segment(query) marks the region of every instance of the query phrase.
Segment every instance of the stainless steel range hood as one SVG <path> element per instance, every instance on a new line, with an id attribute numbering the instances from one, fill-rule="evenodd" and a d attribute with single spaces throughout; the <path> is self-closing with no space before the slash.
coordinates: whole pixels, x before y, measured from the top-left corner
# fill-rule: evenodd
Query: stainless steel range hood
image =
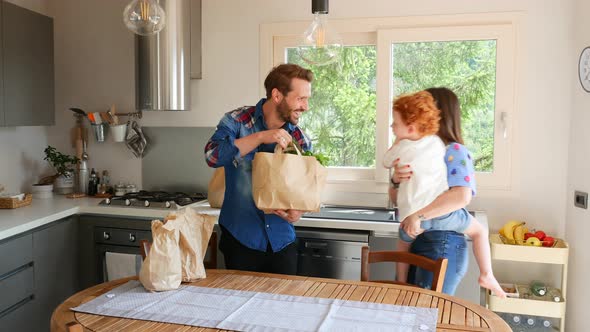
<path id="1" fill-rule="evenodd" d="M 190 104 L 190 0 L 158 0 L 166 15 L 166 27 L 159 33 L 152 36 L 135 35 L 136 81 L 136 109 L 142 111 L 184 111 L 189 110 Z"/>

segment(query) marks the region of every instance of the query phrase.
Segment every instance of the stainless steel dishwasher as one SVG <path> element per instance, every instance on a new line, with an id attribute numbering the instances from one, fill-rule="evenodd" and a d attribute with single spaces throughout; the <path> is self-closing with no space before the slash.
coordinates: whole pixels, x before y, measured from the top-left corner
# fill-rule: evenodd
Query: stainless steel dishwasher
<path id="1" fill-rule="evenodd" d="M 350 280 L 360 280 L 361 260 L 361 248 L 368 244 L 369 231 L 361 231 L 308 228 L 298 227 L 296 230 L 298 245 L 298 265 L 297 274 L 304 276 L 323 277 Z"/>

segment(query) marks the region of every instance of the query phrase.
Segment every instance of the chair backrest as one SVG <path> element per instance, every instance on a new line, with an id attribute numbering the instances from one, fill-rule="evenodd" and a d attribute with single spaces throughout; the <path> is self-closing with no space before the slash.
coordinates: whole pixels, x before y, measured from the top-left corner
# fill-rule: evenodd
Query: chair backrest
<path id="1" fill-rule="evenodd" d="M 207 249 L 208 255 L 203 262 L 205 269 L 217 269 L 217 233 L 213 231 L 209 240 Z M 152 242 L 147 240 L 141 240 L 140 243 L 141 255 L 144 260 L 147 256 L 151 248 Z"/>
<path id="2" fill-rule="evenodd" d="M 400 284 L 400 282 L 383 280 L 370 280 L 369 271 L 369 264 L 383 262 L 398 262 L 416 266 L 431 272 L 433 273 L 433 277 L 431 289 L 438 292 L 442 292 L 448 261 L 446 258 L 440 258 L 436 260 L 433 260 L 426 257 L 408 252 L 396 251 L 378 251 L 370 252 L 369 246 L 364 246 L 362 249 L 361 260 L 361 281 L 373 281 L 387 283 L 393 283 Z M 408 284 L 408 285 L 415 286 L 415 285 Z"/>
<path id="3" fill-rule="evenodd" d="M 147 240 L 140 240 L 140 247 L 142 259 L 145 260 L 151 248 L 151 246 L 152 242 Z"/>

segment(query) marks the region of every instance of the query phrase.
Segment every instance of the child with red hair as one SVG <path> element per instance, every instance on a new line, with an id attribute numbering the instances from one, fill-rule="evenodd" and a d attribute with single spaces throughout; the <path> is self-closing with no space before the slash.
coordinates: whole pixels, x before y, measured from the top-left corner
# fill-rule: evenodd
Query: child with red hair
<path id="1" fill-rule="evenodd" d="M 394 102 L 392 131 L 396 138 L 394 144 L 385 154 L 383 163 L 386 168 L 393 168 L 394 164 L 411 165 L 412 177 L 408 180 L 398 184 L 391 181 L 394 186 L 399 186 L 397 194 L 397 204 L 399 216 L 399 220 L 404 220 L 408 216 L 418 211 L 432 202 L 441 194 L 449 189 L 447 167 L 445 160 L 447 149 L 441 139 L 436 135 L 439 130 L 440 122 L 440 112 L 432 95 L 426 91 L 422 91 L 415 93 L 398 97 Z M 399 230 L 400 238 L 397 249 L 401 251 L 409 251 L 410 246 L 417 235 L 425 231 L 434 230 L 449 230 L 466 234 L 474 240 L 474 253 L 480 269 L 480 285 L 491 290 L 498 296 L 503 298 L 507 296 L 493 275 L 492 271 L 489 245 L 478 242 L 488 240 L 483 227 L 477 220 L 470 215 L 466 209 L 462 208 L 446 215 L 431 219 L 426 219 L 423 215 L 419 215 L 420 228 L 417 234 L 407 234 L 401 226 Z M 472 163 L 463 162 L 461 173 L 475 191 L 474 169 Z M 396 263 L 397 281 L 406 282 L 408 273 L 408 265 L 403 263 Z"/>

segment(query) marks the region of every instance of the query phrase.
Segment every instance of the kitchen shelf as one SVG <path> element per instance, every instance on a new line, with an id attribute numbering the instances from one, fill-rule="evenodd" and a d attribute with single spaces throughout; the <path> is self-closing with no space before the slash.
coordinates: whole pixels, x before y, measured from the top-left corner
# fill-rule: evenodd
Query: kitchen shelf
<path id="1" fill-rule="evenodd" d="M 564 298 L 559 302 L 550 301 L 546 300 L 529 298 L 510 298 L 502 299 L 497 297 L 492 294 L 488 294 L 488 305 L 491 310 L 500 312 L 517 313 L 527 315 L 552 317 L 553 318 L 561 318 L 565 316 L 565 311 L 566 307 Z M 524 294 L 529 286 L 527 285 L 517 285 L 520 294 Z"/>
<path id="2" fill-rule="evenodd" d="M 554 247 L 539 247 L 503 244 L 498 234 L 490 234 L 491 256 L 493 260 L 515 261 L 522 262 L 546 264 L 557 264 L 562 265 L 561 286 L 562 302 L 556 302 L 546 301 L 530 298 L 513 298 L 501 299 L 493 295 L 488 290 L 486 293 L 486 302 L 489 309 L 493 311 L 522 314 L 527 315 L 551 317 L 560 319 L 560 331 L 565 331 L 566 295 L 567 275 L 569 248 L 568 243 L 561 239 L 556 239 L 556 243 Z M 524 292 L 519 290 L 526 290 L 527 285 L 517 285 L 521 297 Z"/>
<path id="3" fill-rule="evenodd" d="M 501 240 L 499 234 L 492 234 L 490 237 L 492 259 L 537 263 L 556 264 L 567 264 L 569 249 L 567 243 L 561 239 L 556 239 L 556 243 L 554 247 L 539 247 L 520 245 L 514 245 L 504 244 Z"/>

